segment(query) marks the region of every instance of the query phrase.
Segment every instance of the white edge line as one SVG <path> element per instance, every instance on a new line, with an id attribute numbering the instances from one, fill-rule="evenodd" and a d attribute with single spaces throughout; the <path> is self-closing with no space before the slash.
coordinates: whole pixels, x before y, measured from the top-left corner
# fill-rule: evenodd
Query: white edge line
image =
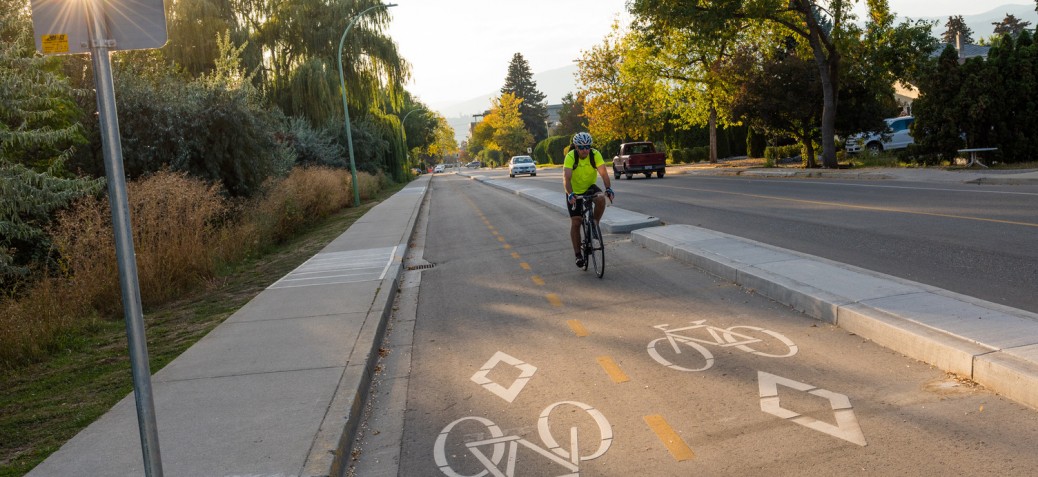
<path id="1" fill-rule="evenodd" d="M 394 260 L 397 250 L 403 244 L 395 246 L 391 250 L 391 252 L 388 260 L 378 280 L 384 280 L 389 268 Z"/>

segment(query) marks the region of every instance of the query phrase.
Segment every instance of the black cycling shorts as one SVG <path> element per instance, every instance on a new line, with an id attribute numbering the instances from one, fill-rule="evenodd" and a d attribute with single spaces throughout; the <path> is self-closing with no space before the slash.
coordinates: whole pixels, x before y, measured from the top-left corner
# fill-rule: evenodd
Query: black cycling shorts
<path id="1" fill-rule="evenodd" d="M 578 217 L 582 215 L 583 209 L 583 201 L 575 201 L 575 205 L 570 205 L 567 198 L 566 202 L 568 211 L 570 217 Z M 577 195 L 586 195 L 590 196 L 602 192 L 602 190 L 596 184 L 592 184 L 585 192 L 586 193 Z"/>

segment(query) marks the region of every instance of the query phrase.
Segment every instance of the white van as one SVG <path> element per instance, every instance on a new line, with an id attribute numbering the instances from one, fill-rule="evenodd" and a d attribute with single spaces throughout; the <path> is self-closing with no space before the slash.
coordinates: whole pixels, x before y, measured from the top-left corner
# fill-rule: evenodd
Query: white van
<path id="1" fill-rule="evenodd" d="M 911 135 L 909 129 L 914 120 L 913 116 L 905 116 L 894 118 L 889 118 L 884 120 L 887 126 L 887 130 L 880 134 L 874 133 L 860 133 L 850 136 L 846 143 L 845 148 L 848 153 L 858 153 L 866 150 L 872 153 L 876 153 L 887 150 L 903 149 L 914 143 L 914 139 Z"/>

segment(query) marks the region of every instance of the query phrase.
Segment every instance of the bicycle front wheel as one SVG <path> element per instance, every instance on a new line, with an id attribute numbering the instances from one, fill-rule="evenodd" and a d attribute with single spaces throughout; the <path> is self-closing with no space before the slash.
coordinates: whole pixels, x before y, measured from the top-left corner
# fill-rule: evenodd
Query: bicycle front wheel
<path id="1" fill-rule="evenodd" d="M 590 243 L 589 260 L 598 277 L 603 278 L 605 267 L 604 244 L 599 226 L 593 219 L 590 223 Z"/>

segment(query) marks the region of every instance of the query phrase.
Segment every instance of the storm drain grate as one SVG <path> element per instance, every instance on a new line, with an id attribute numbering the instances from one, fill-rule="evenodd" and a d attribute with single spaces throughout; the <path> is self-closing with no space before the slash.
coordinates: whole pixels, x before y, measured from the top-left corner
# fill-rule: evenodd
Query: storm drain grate
<path id="1" fill-rule="evenodd" d="M 434 267 L 434 264 L 424 264 L 420 265 L 411 265 L 406 267 L 407 271 L 421 270 L 430 269 Z"/>

